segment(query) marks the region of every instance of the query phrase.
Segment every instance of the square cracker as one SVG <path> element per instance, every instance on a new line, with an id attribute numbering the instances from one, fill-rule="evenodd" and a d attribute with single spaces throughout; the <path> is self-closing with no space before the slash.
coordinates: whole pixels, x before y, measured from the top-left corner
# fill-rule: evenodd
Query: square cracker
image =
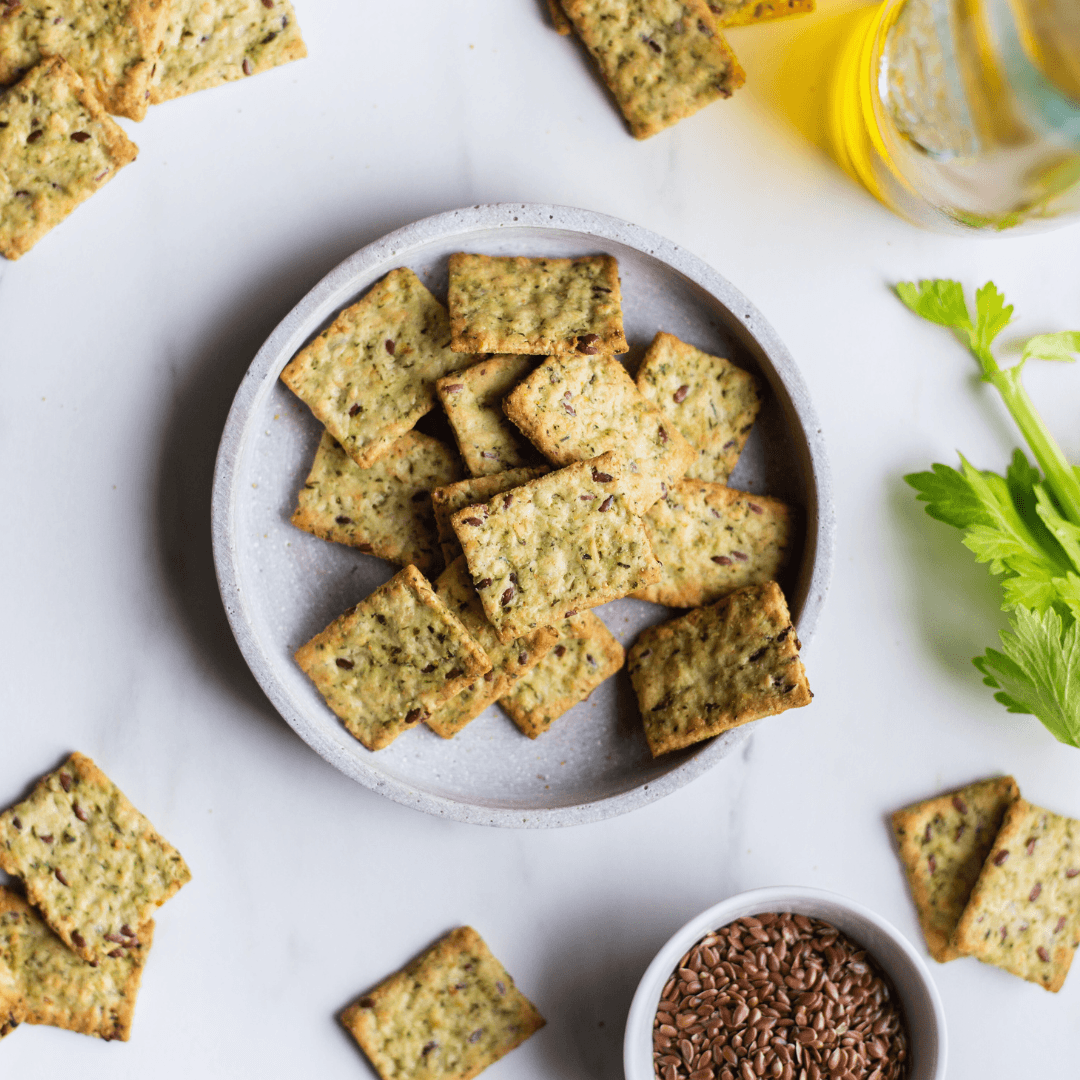
<path id="1" fill-rule="evenodd" d="M 108 1040 L 128 1041 L 141 976 L 152 942 L 154 923 L 150 920 L 134 935 L 124 937 L 98 964 L 91 964 L 79 957 L 52 932 L 31 906 L 11 890 L 0 887 L 0 969 L 7 969 L 20 997 L 25 1023 L 49 1025 Z M 0 1016 L 5 1012 L 3 980 L 0 976 Z"/>
<path id="2" fill-rule="evenodd" d="M 815 9 L 815 0 L 707 0 L 710 11 L 714 14 L 719 25 L 724 28 L 749 25 L 797 14 L 812 13 Z"/>
<path id="3" fill-rule="evenodd" d="M 504 397 L 537 367 L 537 359 L 524 355 L 493 356 L 464 370 L 438 380 L 436 390 L 447 416 L 468 469 L 473 476 L 482 476 L 530 465 L 540 461 L 540 455 L 505 416 L 502 406 Z"/>
<path id="4" fill-rule="evenodd" d="M 390 977 L 343 1011 L 341 1018 L 383 1080 L 470 1080 L 546 1024 L 532 1003 L 516 988 L 513 980 L 472 927 L 460 927 L 441 939 L 405 968 Z"/>
<path id="5" fill-rule="evenodd" d="M 710 355 L 663 332 L 656 335 L 638 371 L 637 386 L 642 395 L 659 409 L 700 453 L 687 470 L 686 477 L 726 484 L 744 447 L 761 406 L 761 392 L 754 376 L 722 358 Z"/>
<path id="6" fill-rule="evenodd" d="M 19 258 L 137 155 L 137 149 L 105 111 L 74 70 L 60 56 L 42 61 L 15 86 L 0 93 L 0 252 L 10 261 Z"/>
<path id="7" fill-rule="evenodd" d="M 492 475 L 463 480 L 431 492 L 438 536 L 447 567 L 463 553 L 450 519 L 453 513 L 468 506 L 477 504 L 522 485 L 549 472 L 547 465 L 514 469 Z"/>
<path id="8" fill-rule="evenodd" d="M 654 757 L 695 743 L 751 721 L 810 703 L 812 697 L 798 651 L 800 647 L 781 588 L 772 581 L 742 589 L 711 606 L 694 609 L 684 616 L 645 630 L 628 653 L 628 669 L 642 714 L 646 737 Z"/>
<path id="9" fill-rule="evenodd" d="M 609 354 L 587 355 L 552 356 L 507 396 L 503 406 L 508 417 L 556 466 L 593 458 L 607 451 L 620 451 L 632 469 L 651 482 L 648 505 L 661 498 L 665 490 L 681 479 L 695 458 L 694 450 L 662 412 L 643 397 L 621 363 Z"/>
<path id="10" fill-rule="evenodd" d="M 623 353 L 629 349 L 623 333 L 620 284 L 616 259 L 607 255 L 573 258 L 494 257 L 477 254 L 457 253 L 450 255 L 448 302 L 452 332 L 452 346 L 456 351 L 550 355 L 579 351 Z"/>
<path id="11" fill-rule="evenodd" d="M 499 700 L 499 704 L 524 734 L 534 739 L 549 729 L 554 721 L 575 705 L 588 699 L 593 690 L 622 667 L 625 657 L 623 648 L 599 618 L 592 611 L 585 611 L 558 624 L 559 636 L 556 644 L 539 663 Z"/>
<path id="12" fill-rule="evenodd" d="M 1056 992 L 1063 985 L 1080 938 L 1080 822 L 1039 808 L 1018 797 L 1006 809 L 1003 821 L 949 944 L 961 955 L 970 955 Z"/>
<path id="13" fill-rule="evenodd" d="M 425 719 L 492 666 L 483 651 L 416 568 L 409 565 L 298 650 L 294 657 L 349 732 L 371 751 L 385 748 L 402 733 Z"/>
<path id="14" fill-rule="evenodd" d="M 789 557 L 792 526 L 791 510 L 779 500 L 696 480 L 682 480 L 668 489 L 667 495 L 652 506 L 643 519 L 653 552 L 662 565 L 660 581 L 634 592 L 635 598 L 676 607 L 696 607 L 709 604 L 742 587 L 775 579 Z"/>
<path id="15" fill-rule="evenodd" d="M 1019 796 L 1019 790 L 1012 776 L 984 780 L 895 812 L 892 816 L 892 825 L 914 903 L 930 954 L 938 962 L 947 962 L 961 955 L 949 942 L 993 843 L 1008 805 Z"/>
<path id="16" fill-rule="evenodd" d="M 485 615 L 482 604 L 468 572 L 464 556 L 459 556 L 443 573 L 435 583 L 436 592 L 485 652 L 491 664 L 491 669 L 445 703 L 427 721 L 428 726 L 443 738 L 451 738 L 510 689 L 538 663 L 556 643 L 559 634 L 551 627 L 540 627 L 508 643 L 501 642 Z"/>
<path id="17" fill-rule="evenodd" d="M 413 564 L 427 575 L 442 569 L 442 558 L 438 546 L 430 493 L 433 488 L 454 483 L 463 474 L 457 455 L 441 441 L 415 431 L 407 432 L 373 465 L 364 470 L 355 464 L 328 432 L 324 432 L 308 477 L 300 492 L 298 506 L 291 519 L 292 524 L 323 539 L 356 547 L 360 550 L 402 565 Z"/>
<path id="18" fill-rule="evenodd" d="M 642 140 L 692 114 L 718 98 L 727 97 L 745 81 L 745 75 L 720 32 L 705 0 L 561 0 L 563 9 L 600 68 L 600 72 L 626 118 L 633 136 Z"/>
<path id="19" fill-rule="evenodd" d="M 572 24 L 561 7 L 560 0 L 547 0 L 547 2 L 553 27 L 560 35 L 569 35 L 573 30 Z"/>
<path id="20" fill-rule="evenodd" d="M 14 82 L 45 57 L 63 56 L 108 112 L 139 121 L 145 116 L 169 12 L 169 0 L 0 0 L 0 85 Z"/>
<path id="21" fill-rule="evenodd" d="M 74 752 L 60 768 L 42 778 L 26 800 L 0 815 L 0 870 L 23 879 L 29 901 L 37 907 L 53 931 L 83 959 L 94 963 L 116 949 L 119 942 L 147 923 L 150 914 L 190 880 L 190 871 L 181 856 L 88 757 Z"/>
<path id="22" fill-rule="evenodd" d="M 290 0 L 172 0 L 156 79 L 151 89 L 151 102 L 155 104 L 193 92 L 256 74 L 308 55 Z"/>
<path id="23" fill-rule="evenodd" d="M 342 311 L 331 325 L 297 354 L 284 370 L 280 378 L 301 399 L 360 467 L 369 467 L 435 405 L 435 380 L 451 371 L 467 365 L 471 360 L 449 349 L 450 333 L 446 311 L 410 269 L 398 268 L 374 285 L 361 300 Z"/>
<path id="24" fill-rule="evenodd" d="M 487 615 L 502 642 L 508 641 L 540 626 L 556 625 L 561 619 L 622 596 L 658 579 L 660 570 L 640 518 L 642 499 L 640 480 L 617 453 L 610 452 L 589 461 L 568 466 L 480 504 L 455 512 L 451 518 Z"/>

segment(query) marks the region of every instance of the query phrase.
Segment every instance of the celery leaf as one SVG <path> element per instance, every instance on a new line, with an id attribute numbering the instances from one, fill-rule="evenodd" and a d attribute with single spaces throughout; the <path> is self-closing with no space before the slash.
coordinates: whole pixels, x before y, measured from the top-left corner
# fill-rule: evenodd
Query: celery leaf
<path id="1" fill-rule="evenodd" d="M 1066 331 L 1035 336 L 1028 340 L 1023 347 L 1022 360 L 1037 359 L 1050 361 L 1071 362 L 1075 360 L 1075 354 L 1080 353 L 1080 331 Z"/>

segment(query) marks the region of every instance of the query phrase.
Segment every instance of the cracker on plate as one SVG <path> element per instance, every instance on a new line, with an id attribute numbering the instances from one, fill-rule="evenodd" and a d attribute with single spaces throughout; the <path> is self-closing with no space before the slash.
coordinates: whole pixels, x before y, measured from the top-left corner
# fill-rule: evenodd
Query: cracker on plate
<path id="1" fill-rule="evenodd" d="M 1080 821 L 1054 814 L 1017 797 L 1007 808 L 999 830 L 949 943 L 960 955 L 973 956 L 1056 992 L 1063 985 L 1080 938 Z"/>
<path id="2" fill-rule="evenodd" d="M 745 82 L 745 75 L 720 32 L 705 0 L 561 0 L 564 12 L 591 53 L 636 138 L 644 139 L 692 114 L 718 98 L 727 97 Z"/>
<path id="3" fill-rule="evenodd" d="M 621 363 L 610 354 L 551 356 L 508 395 L 504 403 L 505 414 L 557 466 L 590 459 L 610 450 L 620 451 L 632 469 L 650 482 L 648 505 L 661 498 L 665 490 L 681 479 L 696 457 L 693 449 L 669 420 L 642 396 Z"/>
<path id="4" fill-rule="evenodd" d="M 538 360 L 528 355 L 492 356 L 464 370 L 442 378 L 436 384 L 436 391 L 443 406 L 468 469 L 473 476 L 484 476 L 537 463 L 541 457 L 505 416 L 502 406 L 504 397 L 537 366 Z"/>
<path id="5" fill-rule="evenodd" d="M 708 0 L 708 6 L 715 16 L 719 25 L 724 28 L 749 25 L 797 14 L 812 13 L 815 9 L 815 0 Z"/>
<path id="6" fill-rule="evenodd" d="M 499 704 L 524 734 L 533 739 L 547 731 L 555 721 L 575 705 L 588 699 L 593 690 L 622 667 L 625 657 L 623 648 L 599 618 L 590 610 L 559 622 L 557 642 L 532 670 L 499 699 Z"/>
<path id="7" fill-rule="evenodd" d="M 23 880 L 29 901 L 38 908 L 49 926 L 83 959 L 94 963 L 119 948 L 148 921 L 150 914 L 190 880 L 190 871 L 181 856 L 88 757 L 74 752 L 60 768 L 42 778 L 26 800 L 0 815 L 0 869 Z"/>
<path id="8" fill-rule="evenodd" d="M 1019 789 L 1011 775 L 981 781 L 897 811 L 892 816 L 892 826 L 922 930 L 931 956 L 939 962 L 946 962 L 962 955 L 948 943 L 989 853 L 1008 805 L 1019 796 Z"/>
<path id="9" fill-rule="evenodd" d="M 0 254 L 13 261 L 30 250 L 42 237 L 136 157 L 137 150 L 86 87 L 82 79 L 61 57 L 43 60 L 16 85 L 0 93 Z M 0 35 L 5 21 L 0 16 Z"/>
<path id="10" fill-rule="evenodd" d="M 294 658 L 350 733 L 371 751 L 385 748 L 402 733 L 430 717 L 440 706 L 492 667 L 483 651 L 416 568 L 410 564 L 297 651 Z"/>
<path id="11" fill-rule="evenodd" d="M 284 370 L 280 378 L 299 396 L 359 466 L 369 467 L 435 405 L 435 380 L 451 371 L 469 364 L 470 360 L 451 350 L 447 312 L 409 268 L 398 268 L 376 283 L 361 300 L 342 311 L 331 325 L 298 353 Z"/>
<path id="12" fill-rule="evenodd" d="M 460 555 L 443 573 L 435 583 L 436 594 L 458 618 L 486 654 L 492 667 L 444 704 L 427 719 L 427 725 L 443 738 L 451 738 L 504 694 L 513 688 L 520 679 L 533 669 L 558 640 L 558 633 L 550 627 L 540 627 L 508 643 L 502 643 L 484 613 L 483 607 L 468 571 L 464 557 Z"/>
<path id="13" fill-rule="evenodd" d="M 695 609 L 683 616 L 643 631 L 629 652 L 627 665 L 644 722 L 645 734 L 654 757 L 695 743 L 751 721 L 810 703 L 812 696 L 799 655 L 800 646 L 782 591 L 774 581 L 741 589 L 713 605 Z"/>
<path id="14" fill-rule="evenodd" d="M 670 487 L 666 496 L 653 505 L 643 519 L 653 552 L 662 565 L 660 580 L 633 593 L 635 598 L 676 607 L 694 607 L 709 604 L 742 587 L 774 579 L 785 564 L 790 551 L 792 519 L 788 506 L 779 500 L 696 480 L 683 480 Z"/>
<path id="15" fill-rule="evenodd" d="M 457 511 L 451 518 L 488 618 L 504 643 L 540 626 L 554 625 L 579 611 L 616 599 L 658 579 L 660 570 L 640 518 L 643 498 L 640 481 L 620 455 L 611 451 L 592 460 L 568 466 L 480 504 Z"/>
<path id="16" fill-rule="evenodd" d="M 572 31 L 572 25 L 562 8 L 559 0 L 547 0 L 549 11 L 554 29 L 561 35 L 569 35 Z"/>
<path id="17" fill-rule="evenodd" d="M 341 1018 L 383 1080 L 468 1080 L 519 1045 L 546 1023 L 532 1004 L 516 987 L 513 980 L 472 927 L 461 927 L 451 932 L 408 965 L 345 1009 Z"/>
<path id="18" fill-rule="evenodd" d="M 501 494 L 547 473 L 550 469 L 545 465 L 513 469 L 492 475 L 463 480 L 432 491 L 432 501 L 438 535 L 447 567 L 463 552 L 450 521 L 452 514 L 460 509 L 483 502 L 496 495 Z"/>
<path id="19" fill-rule="evenodd" d="M 415 564 L 425 575 L 437 572 L 442 566 L 431 500 L 431 489 L 458 481 L 463 473 L 457 455 L 445 444 L 425 434 L 411 430 L 401 437 L 371 466 L 362 470 L 342 449 L 329 433 L 324 432 L 310 471 L 291 519 L 294 525 L 326 540 L 346 544 L 401 565 Z"/>
<path id="20" fill-rule="evenodd" d="M 44 58 L 63 56 L 108 112 L 139 121 L 145 116 L 169 12 L 169 0 L 0 0 L 0 85 L 16 81 Z"/>
<path id="21" fill-rule="evenodd" d="M 627 352 L 628 346 L 624 336 L 617 260 L 607 255 L 572 258 L 495 257 L 477 254 L 457 253 L 450 255 L 448 301 L 454 349 L 461 352 L 531 354 L 542 355 L 572 353 Z"/>
<path id="22" fill-rule="evenodd" d="M 662 331 L 656 335 L 638 371 L 637 386 L 643 396 L 664 414 L 700 453 L 687 470 L 686 477 L 719 483 L 726 483 L 745 445 L 761 406 L 761 393 L 755 377 L 725 359 L 710 355 Z"/>
<path id="23" fill-rule="evenodd" d="M 111 949 L 111 954 L 92 964 L 79 957 L 54 934 L 31 906 L 11 890 L 0 886 L 0 969 L 7 968 L 21 1000 L 24 1021 L 31 1024 L 49 1025 L 108 1040 L 128 1041 L 141 977 L 152 942 L 154 927 L 152 919 Z M 3 981 L 0 977 L 0 1016 L 5 1010 Z"/>
<path id="24" fill-rule="evenodd" d="M 151 101 L 155 104 L 193 92 L 249 76 L 306 56 L 307 52 L 290 0 L 170 0 L 170 13 L 164 35 L 163 49 L 151 93 Z"/>

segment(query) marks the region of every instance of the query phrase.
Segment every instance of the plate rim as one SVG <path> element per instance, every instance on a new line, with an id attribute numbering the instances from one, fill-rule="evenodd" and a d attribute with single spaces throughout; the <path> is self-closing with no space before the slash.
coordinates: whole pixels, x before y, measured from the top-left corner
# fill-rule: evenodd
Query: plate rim
<path id="1" fill-rule="evenodd" d="M 804 644 L 809 643 L 819 618 L 831 580 L 834 558 L 835 518 L 831 473 L 821 427 L 804 379 L 791 354 L 756 306 L 708 263 L 658 234 L 615 217 L 579 208 L 539 203 L 492 203 L 450 210 L 414 221 L 366 245 L 343 260 L 310 289 L 274 328 L 245 372 L 230 407 L 216 456 L 211 503 L 211 538 L 218 587 L 232 633 L 251 672 L 273 706 L 299 737 L 326 761 L 358 783 L 392 800 L 435 816 L 481 825 L 523 828 L 559 827 L 608 819 L 651 803 L 697 779 L 750 737 L 756 722 L 729 731 L 659 778 L 614 795 L 573 805 L 525 810 L 489 807 L 418 790 L 362 761 L 340 753 L 294 709 L 247 615 L 238 572 L 235 523 L 237 491 L 236 469 L 250 417 L 268 373 L 297 327 L 354 287 L 356 279 L 379 264 L 437 240 L 501 227 L 555 229 L 622 244 L 665 263 L 721 303 L 742 325 L 768 359 L 789 398 L 807 446 L 807 483 L 815 505 L 807 520 L 816 519 L 816 530 L 807 532 L 807 544 L 813 544 L 812 568 L 805 599 L 795 625 Z"/>

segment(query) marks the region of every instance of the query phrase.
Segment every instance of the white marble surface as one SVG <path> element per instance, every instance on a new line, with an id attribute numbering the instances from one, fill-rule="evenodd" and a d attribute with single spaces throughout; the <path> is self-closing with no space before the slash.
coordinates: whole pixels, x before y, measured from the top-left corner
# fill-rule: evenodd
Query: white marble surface
<path id="1" fill-rule="evenodd" d="M 924 516 L 899 477 L 962 450 L 981 466 L 1001 468 L 1017 438 L 996 399 L 974 380 L 974 365 L 944 331 L 916 322 L 889 293 L 888 283 L 915 276 L 993 277 L 1020 309 L 1016 335 L 1080 324 L 1080 230 L 1013 239 L 952 239 L 913 231 L 848 183 L 802 129 L 822 86 L 812 74 L 786 111 L 777 87 L 804 35 L 826 35 L 846 0 L 825 1 L 816 19 L 731 34 L 750 76 L 743 92 L 643 145 L 629 138 L 576 45 L 549 32 L 538 0 L 378 5 L 336 0 L 301 0 L 298 10 L 311 58 L 246 82 L 159 107 L 132 130 L 141 158 L 19 263 L 0 265 L 0 457 L 6 477 L 0 639 L 0 805 L 7 805 L 73 747 L 93 755 L 188 858 L 195 880 L 161 911 L 131 1043 L 110 1045 L 51 1029 L 22 1027 L 0 1046 L 0 1075 L 110 1077 L 370 1076 L 367 1065 L 333 1018 L 339 1007 L 455 923 L 474 923 L 549 1019 L 549 1027 L 490 1071 L 491 1078 L 620 1078 L 622 1022 L 638 977 L 666 936 L 700 909 L 745 887 L 798 883 L 839 890 L 873 907 L 918 942 L 917 927 L 886 829 L 886 813 L 905 802 L 998 770 L 1012 771 L 1030 800 L 1080 817 L 1080 752 L 1057 745 L 1034 719 L 1010 716 L 989 698 L 969 662 L 1002 624 L 995 587 L 947 529 Z M 234 389 L 259 345 L 284 313 L 337 261 L 393 227 L 459 204 L 515 200 L 583 205 L 663 233 L 713 264 L 764 311 L 804 369 L 829 439 L 838 497 L 839 539 L 833 591 L 806 661 L 816 703 L 763 725 L 746 750 L 671 798 L 624 818 L 571 830 L 513 833 L 439 821 L 382 800 L 336 773 L 295 737 L 265 701 L 234 647 L 216 592 L 209 543 L 209 490 L 216 444 Z M 1080 975 L 1056 996 L 971 960 L 933 968 L 949 1016 L 953 1080 L 1012 1075 L 1066 1075 L 1080 1034 Z M 1031 370 L 1029 387 L 1073 460 L 1080 460 L 1080 370 Z"/>

